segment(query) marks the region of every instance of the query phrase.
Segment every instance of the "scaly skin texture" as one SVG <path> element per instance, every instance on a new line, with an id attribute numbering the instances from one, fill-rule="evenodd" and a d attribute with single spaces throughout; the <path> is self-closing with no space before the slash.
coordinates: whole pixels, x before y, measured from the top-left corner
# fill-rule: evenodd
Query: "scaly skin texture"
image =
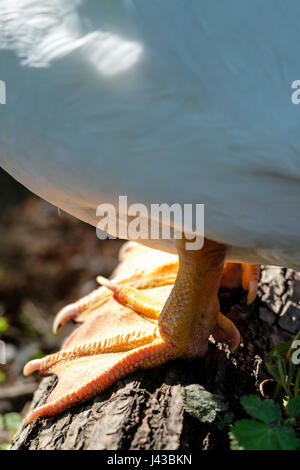
<path id="1" fill-rule="evenodd" d="M 80 401 L 92 397 L 111 385 L 116 381 L 138 369 L 150 368 L 179 357 L 194 357 L 204 355 L 208 346 L 208 339 L 211 333 L 216 341 L 229 342 L 231 349 L 235 351 L 240 341 L 239 332 L 231 321 L 219 312 L 218 291 L 222 278 L 227 287 L 240 285 L 249 290 L 248 299 L 253 300 L 256 293 L 259 270 L 258 266 L 227 263 L 224 268 L 225 246 L 206 239 L 203 248 L 198 251 L 185 251 L 183 239 L 177 243 L 178 257 L 166 254 L 133 244 L 126 245 L 121 254 L 123 260 L 112 282 L 99 276 L 98 280 L 103 286 L 76 303 L 63 309 L 56 318 L 54 330 L 71 318 L 83 323 L 66 341 L 61 351 L 39 360 L 30 361 L 24 368 L 25 376 L 37 370 L 45 375 L 54 374 L 58 376 L 58 383 L 48 398 L 46 404 L 30 412 L 27 418 L 28 423 L 39 417 L 56 415 Z"/>

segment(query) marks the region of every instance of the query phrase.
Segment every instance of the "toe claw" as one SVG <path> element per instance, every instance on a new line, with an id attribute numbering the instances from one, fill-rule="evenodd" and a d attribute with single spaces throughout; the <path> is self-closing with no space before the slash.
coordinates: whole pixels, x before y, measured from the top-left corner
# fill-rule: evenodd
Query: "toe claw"
<path id="1" fill-rule="evenodd" d="M 36 371 L 40 370 L 41 366 L 41 359 L 30 360 L 24 367 L 23 372 L 23 373 L 26 377 L 27 376 L 31 374 Z"/>
<path id="2" fill-rule="evenodd" d="M 251 280 L 249 284 L 249 286 L 247 298 L 247 304 L 250 305 L 255 299 L 257 294 L 258 286 L 258 281 L 256 280 Z"/>
<path id="3" fill-rule="evenodd" d="M 231 352 L 236 351 L 240 344 L 241 339 L 240 332 L 231 320 L 220 312 L 219 312 L 217 320 L 217 324 L 215 328 L 212 333 L 215 340 L 221 343 L 228 341 Z"/>
<path id="4" fill-rule="evenodd" d="M 39 407 L 38 409 L 37 407 L 36 409 L 32 410 L 27 416 L 25 420 L 25 423 L 28 424 L 32 423 L 33 421 L 41 416 Z"/>
<path id="5" fill-rule="evenodd" d="M 78 315 L 78 309 L 75 303 L 71 303 L 60 310 L 55 317 L 53 325 L 53 334 L 57 334 L 62 325 L 63 325 L 68 321 L 72 319 L 75 319 Z"/>

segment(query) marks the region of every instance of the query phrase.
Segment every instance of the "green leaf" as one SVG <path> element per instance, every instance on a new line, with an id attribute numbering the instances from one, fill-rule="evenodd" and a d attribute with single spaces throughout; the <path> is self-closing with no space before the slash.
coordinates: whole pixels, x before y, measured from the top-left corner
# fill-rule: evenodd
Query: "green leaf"
<path id="1" fill-rule="evenodd" d="M 20 425 L 22 421 L 22 417 L 19 413 L 13 412 L 9 413 L 8 413 L 4 415 L 5 424 L 9 430 L 13 433 L 15 433 Z"/>
<path id="2" fill-rule="evenodd" d="M 290 426 L 288 426 L 284 425 L 277 428 L 276 432 L 276 436 L 278 440 L 279 444 L 279 449 L 286 450 L 296 450 L 300 445 L 300 439 L 298 439 L 295 430 Z"/>
<path id="3" fill-rule="evenodd" d="M 290 417 L 300 417 L 300 395 L 297 395 L 297 396 L 289 400 L 287 405 L 286 408 L 287 412 Z"/>
<path id="4" fill-rule="evenodd" d="M 6 375 L 5 372 L 0 370 L 0 384 L 4 383 L 6 379 Z"/>
<path id="5" fill-rule="evenodd" d="M 296 374 L 295 381 L 294 390 L 295 396 L 299 395 L 300 389 L 300 367 L 299 367 Z"/>
<path id="6" fill-rule="evenodd" d="M 227 412 L 221 420 L 216 423 L 216 425 L 217 429 L 222 430 L 227 426 L 230 424 L 231 424 L 235 417 L 235 414 L 232 412 Z"/>
<path id="7" fill-rule="evenodd" d="M 4 419 L 2 415 L 0 415 L 0 432 L 3 428 L 4 424 Z"/>
<path id="8" fill-rule="evenodd" d="M 265 364 L 269 372 L 276 381 L 282 385 L 281 383 L 281 379 L 280 374 L 278 370 L 277 366 L 274 365 L 266 362 L 266 364 Z"/>
<path id="9" fill-rule="evenodd" d="M 281 357 L 282 358 L 278 358 L 276 363 L 277 365 L 278 370 L 280 374 L 281 379 L 284 383 L 285 382 L 287 373 L 286 364 L 286 363 L 285 359 Z"/>
<path id="10" fill-rule="evenodd" d="M 279 404 L 275 404 L 273 400 L 261 400 L 258 396 L 254 395 L 250 395 L 248 396 L 243 396 L 241 399 L 241 403 L 248 414 L 253 417 L 265 423 L 271 423 L 279 421 L 281 417 L 281 412 Z"/>
<path id="11" fill-rule="evenodd" d="M 6 317 L 0 317 L 0 333 L 4 332 L 7 329 L 8 325 L 8 321 Z"/>
<path id="12" fill-rule="evenodd" d="M 287 354 L 290 348 L 293 341 L 294 340 L 290 340 L 290 341 L 285 342 L 278 345 L 273 348 L 272 349 L 268 354 L 267 359 L 269 361 L 271 361 L 278 358 L 280 356 L 286 357 Z"/>
<path id="13" fill-rule="evenodd" d="M 289 426 L 278 426 L 274 427 L 264 423 L 258 422 L 254 420 L 240 420 L 235 423 L 229 434 L 231 441 L 231 446 L 232 450 L 295 450 L 300 443 L 293 428 Z"/>
<path id="14" fill-rule="evenodd" d="M 269 372 L 273 377 L 284 389 L 287 395 L 290 396 L 290 390 L 288 386 L 287 385 L 284 373 L 285 361 L 285 359 L 281 358 L 279 360 L 278 358 L 276 365 L 275 365 L 268 363 L 265 364 Z"/>
<path id="15" fill-rule="evenodd" d="M 282 402 L 284 409 L 286 408 L 289 400 L 289 397 L 286 396 L 282 398 Z"/>
<path id="16" fill-rule="evenodd" d="M 0 444 L 0 451 L 8 450 L 9 446 L 9 443 L 2 443 L 4 444 Z"/>
<path id="17" fill-rule="evenodd" d="M 39 350 L 35 352 L 30 358 L 30 360 L 40 359 L 44 357 L 45 357 L 46 354 L 43 352 Z"/>
<path id="18" fill-rule="evenodd" d="M 214 394 L 212 394 L 204 389 L 205 388 L 197 384 L 193 384 L 188 386 L 183 389 L 182 394 L 183 402 L 185 410 L 194 417 L 198 419 L 202 422 L 212 423 L 216 418 L 218 412 L 226 411 L 227 407 L 227 404 L 223 402 L 223 396 Z"/>
<path id="19" fill-rule="evenodd" d="M 288 373 L 287 382 L 287 386 L 290 388 L 293 381 L 294 374 L 295 374 L 296 367 L 291 361 L 289 364 Z"/>

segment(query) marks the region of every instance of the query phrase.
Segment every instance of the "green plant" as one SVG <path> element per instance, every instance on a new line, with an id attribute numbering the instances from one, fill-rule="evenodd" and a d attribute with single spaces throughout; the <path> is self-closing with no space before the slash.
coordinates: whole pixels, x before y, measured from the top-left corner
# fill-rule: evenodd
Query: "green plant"
<path id="1" fill-rule="evenodd" d="M 40 359 L 44 357 L 45 355 L 45 353 L 39 350 L 37 351 L 33 354 L 32 355 L 29 359 L 26 360 L 29 360 Z"/>
<path id="2" fill-rule="evenodd" d="M 3 333 L 8 327 L 8 322 L 7 318 L 2 316 L 1 318 L 0 316 L 0 333 Z"/>
<path id="3" fill-rule="evenodd" d="M 0 385 L 4 383 L 6 380 L 6 375 L 4 371 L 0 370 Z"/>
<path id="4" fill-rule="evenodd" d="M 300 447 L 299 431 L 300 427 L 300 396 L 299 392 L 300 370 L 291 360 L 295 348 L 293 346 L 295 341 L 300 339 L 300 332 L 293 340 L 279 345 L 272 349 L 268 355 L 268 360 L 266 367 L 277 383 L 273 399 L 262 400 L 256 395 L 243 396 L 240 401 L 244 409 L 251 419 L 242 419 L 234 422 L 234 413 L 228 410 L 228 405 L 222 395 L 212 394 L 199 385 L 195 384 L 185 387 L 182 392 L 183 403 L 186 411 L 203 423 L 215 423 L 215 427 L 221 431 L 230 426 L 229 436 L 231 441 L 231 450 L 294 450 Z"/>
<path id="5" fill-rule="evenodd" d="M 22 417 L 19 413 L 13 412 L 9 412 L 11 413 L 7 413 L 4 415 L 0 415 L 0 431 L 4 429 L 5 430 L 7 430 L 10 434 L 10 441 L 20 425 L 22 421 Z M 4 443 L 0 445 L 0 450 L 7 450 L 9 446 L 9 441 L 8 443 Z"/>
<path id="6" fill-rule="evenodd" d="M 300 367 L 297 368 L 295 364 L 291 360 L 294 350 L 294 344 L 300 340 L 300 330 L 293 340 L 280 344 L 272 349 L 269 353 L 267 359 L 266 366 L 270 374 L 277 382 L 273 397 L 275 401 L 279 401 L 283 390 L 288 398 L 299 395 L 300 381 Z"/>
<path id="7" fill-rule="evenodd" d="M 289 400 L 283 413 L 279 405 L 272 400 L 261 400 L 257 395 L 250 395 L 241 397 L 241 403 L 246 412 L 253 418 L 251 419 L 244 419 L 236 421 L 232 427 L 229 434 L 231 441 L 231 449 L 236 450 L 296 450 L 300 445 L 300 440 L 297 436 L 296 430 L 297 422 L 300 418 L 300 395 Z"/>
<path id="8" fill-rule="evenodd" d="M 291 359 L 293 354 L 295 342 L 300 339 L 300 331 L 293 340 L 280 344 L 272 349 L 268 355 L 266 365 L 269 372 L 277 383 L 273 396 L 273 400 L 262 400 L 256 395 L 245 396 L 241 398 L 241 403 L 245 410 L 253 419 L 246 419 L 235 422 L 230 432 L 231 444 L 231 449 L 283 450 L 295 449 L 300 446 L 300 441 L 297 435 L 297 431 L 300 425 L 300 397 L 299 393 L 300 375 L 300 368 L 295 365 Z"/>

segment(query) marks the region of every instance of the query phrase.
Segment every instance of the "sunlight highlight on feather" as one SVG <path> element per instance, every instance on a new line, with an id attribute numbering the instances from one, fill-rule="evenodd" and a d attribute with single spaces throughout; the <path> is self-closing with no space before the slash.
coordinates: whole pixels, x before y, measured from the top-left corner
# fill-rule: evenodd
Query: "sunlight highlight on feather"
<path id="1" fill-rule="evenodd" d="M 112 76 L 127 70 L 137 63 L 140 57 L 143 49 L 139 43 L 127 41 L 115 35 L 108 33 L 97 32 L 92 34 L 91 35 L 93 40 L 88 42 L 85 49 L 89 59 L 101 74 L 108 76 Z"/>

